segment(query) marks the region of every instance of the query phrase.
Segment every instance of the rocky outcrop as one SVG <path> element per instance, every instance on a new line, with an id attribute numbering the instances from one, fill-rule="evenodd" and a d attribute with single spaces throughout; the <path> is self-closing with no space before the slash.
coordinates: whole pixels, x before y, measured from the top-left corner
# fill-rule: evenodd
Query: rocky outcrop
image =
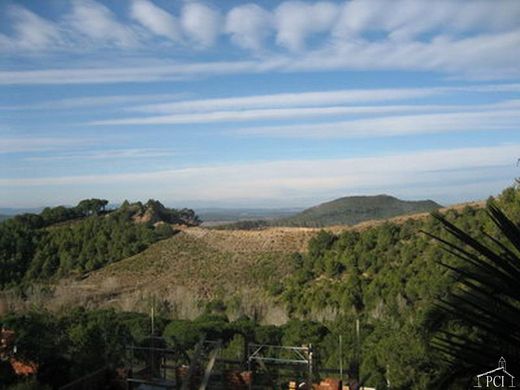
<path id="1" fill-rule="evenodd" d="M 132 219 L 137 223 L 157 224 L 163 222 L 165 223 L 189 226 L 197 226 L 201 224 L 201 221 L 192 209 L 180 209 L 168 208 L 158 201 L 150 199 L 145 205 L 140 202 L 130 204 L 126 201 L 120 206 L 120 211 L 129 213 Z"/>

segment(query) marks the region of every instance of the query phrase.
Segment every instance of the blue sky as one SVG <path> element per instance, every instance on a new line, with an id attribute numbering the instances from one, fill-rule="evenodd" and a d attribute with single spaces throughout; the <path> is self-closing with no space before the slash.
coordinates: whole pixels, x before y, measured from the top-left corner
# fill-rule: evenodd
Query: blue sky
<path id="1" fill-rule="evenodd" d="M 512 184 L 520 169 L 516 167 L 520 148 L 520 0 L 427 1 L 417 0 L 358 0 L 339 2 L 264 1 L 255 3 L 148 0 L 118 1 L 6 1 L 0 4 L 0 207 L 36 207 L 45 205 L 72 204 L 86 197 L 102 197 L 114 202 L 155 198 L 171 206 L 301 207 L 347 195 L 388 193 L 407 199 L 431 198 L 445 204 L 485 198 Z"/>

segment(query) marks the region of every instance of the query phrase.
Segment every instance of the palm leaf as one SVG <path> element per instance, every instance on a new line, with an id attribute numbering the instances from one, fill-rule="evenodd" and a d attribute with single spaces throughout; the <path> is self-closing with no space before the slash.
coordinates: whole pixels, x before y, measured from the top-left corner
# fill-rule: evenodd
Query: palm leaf
<path id="1" fill-rule="evenodd" d="M 439 213 L 434 213 L 433 217 L 440 221 L 444 228 L 455 241 L 450 241 L 426 232 L 427 235 L 441 243 L 445 249 L 457 259 L 456 264 L 439 263 L 451 271 L 455 281 L 455 287 L 448 299 L 438 301 L 436 307 L 436 315 L 445 318 L 444 329 L 438 329 L 431 342 L 432 347 L 447 361 L 450 372 L 442 382 L 442 386 L 458 382 L 469 383 L 472 377 L 484 369 L 494 368 L 499 357 L 503 355 L 511 364 L 507 367 L 515 367 L 519 375 L 518 365 L 520 356 L 520 227 L 512 221 L 494 204 L 490 203 L 487 208 L 487 212 L 498 233 L 494 236 L 483 231 L 482 237 L 473 237 L 456 226 Z"/>

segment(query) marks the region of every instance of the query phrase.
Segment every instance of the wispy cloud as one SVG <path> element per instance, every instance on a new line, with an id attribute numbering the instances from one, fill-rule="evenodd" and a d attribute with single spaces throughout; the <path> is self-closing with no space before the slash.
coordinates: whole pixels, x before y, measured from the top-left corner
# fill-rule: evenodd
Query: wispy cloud
<path id="1" fill-rule="evenodd" d="M 261 51 L 264 47 L 266 39 L 270 36 L 273 22 L 271 14 L 266 10 L 255 4 L 246 4 L 234 8 L 227 14 L 225 26 L 226 33 L 230 34 L 231 40 L 237 45 L 243 48 L 255 51 Z"/>
<path id="2" fill-rule="evenodd" d="M 117 105 L 136 104 L 148 102 L 154 102 L 175 99 L 185 98 L 186 94 L 178 94 L 160 94 L 146 95 L 148 94 L 124 95 L 96 96 L 88 96 L 48 100 L 27 104 L 10 105 L 0 106 L 0 110 L 35 110 L 44 109 L 46 110 L 53 109 L 57 110 L 68 109 L 102 107 Z"/>
<path id="3" fill-rule="evenodd" d="M 403 135 L 409 135 L 447 133 L 462 131 L 505 130 L 517 131 L 520 127 L 520 114 L 518 110 L 508 110 L 506 111 L 478 112 L 465 112 L 430 114 L 383 117 L 381 118 L 322 123 L 315 125 L 299 125 L 252 127 L 227 131 L 227 134 L 254 136 L 290 138 L 364 138 L 389 137 Z"/>
<path id="4" fill-rule="evenodd" d="M 201 3 L 193 2 L 188 2 L 183 8 L 181 18 L 181 23 L 185 33 L 191 40 L 200 45 L 208 47 L 214 44 L 220 33 L 222 28 L 222 22 L 220 13 L 218 10 Z"/>
<path id="5" fill-rule="evenodd" d="M 174 16 L 163 9 L 155 5 L 150 0 L 132 0 L 131 7 L 131 17 L 153 33 L 159 36 L 164 37 L 176 42 L 182 40 L 182 33 L 180 23 Z"/>
<path id="6" fill-rule="evenodd" d="M 505 167 L 514 166 L 520 145 L 512 144 L 490 147 L 464 148 L 441 150 L 430 150 L 359 158 L 257 162 L 238 164 L 204 166 L 139 173 L 0 179 L 0 187 L 9 187 L 13 192 L 20 188 L 70 186 L 80 185 L 86 195 L 93 188 L 105 188 L 108 194 L 113 186 L 123 189 L 126 197 L 144 197 L 157 196 L 164 200 L 185 199 L 208 201 L 217 201 L 222 199 L 253 202 L 263 199 L 285 199 L 327 197 L 357 193 L 385 192 L 404 186 L 420 191 L 421 186 L 448 186 L 452 183 L 463 183 L 469 173 L 490 169 L 495 173 L 493 180 L 497 180 L 496 172 L 504 171 Z"/>
<path id="7" fill-rule="evenodd" d="M 90 151 L 86 151 L 66 152 L 56 153 L 51 156 L 34 156 L 25 158 L 26 161 L 55 161 L 78 160 L 86 161 L 97 160 L 106 160 L 129 159 L 134 160 L 153 159 L 171 157 L 176 154 L 173 150 L 161 148 L 132 148 L 128 149 L 106 149 Z"/>
<path id="8" fill-rule="evenodd" d="M 12 51 L 17 49 L 35 51 L 47 48 L 50 46 L 61 46 L 65 43 L 58 25 L 32 12 L 21 6 L 15 5 L 10 5 L 7 9 L 7 15 L 11 17 L 12 23 L 13 34 L 9 36 L 0 34 L 0 50 Z"/>
<path id="9" fill-rule="evenodd" d="M 397 70 L 438 71 L 448 74 L 475 79 L 510 79 L 520 76 L 520 64 L 517 60 L 520 55 L 520 28 L 516 31 L 455 39 L 444 37 L 426 42 L 415 41 L 397 42 L 392 41 L 372 42 L 362 40 L 356 41 L 347 41 L 300 53 L 296 55 L 272 55 L 259 59 L 209 62 L 179 63 L 167 63 L 159 66 L 70 68 L 17 71 L 9 70 L 0 71 L 0 84 L 6 85 L 25 84 L 71 84 L 116 83 L 128 82 L 137 83 L 167 80 L 171 81 L 222 75 L 266 73 L 364 70 Z"/>
<path id="10" fill-rule="evenodd" d="M 304 49 L 305 41 L 310 34 L 329 32 L 337 19 L 338 11 L 338 6 L 330 2 L 319 2 L 312 4 L 301 2 L 291 1 L 287 1 L 278 6 L 274 13 L 275 22 L 277 30 L 276 40 L 278 44 L 287 48 L 293 51 L 298 51 Z"/>
<path id="11" fill-rule="evenodd" d="M 184 69 L 152 67 L 145 70 L 99 68 L 89 78 L 82 69 L 63 70 L 65 76 L 61 79 L 44 69 L 38 78 L 32 78 L 30 71 L 24 74 L 13 73 L 11 83 L 59 83 L 139 82 L 200 76 L 199 68 L 205 68 L 201 76 L 235 72 L 248 73 L 271 71 L 285 72 L 364 69 L 433 70 L 453 74 L 478 78 L 507 78 L 520 76 L 520 66 L 517 59 L 520 55 L 520 2 L 513 0 L 488 1 L 482 0 L 450 0 L 435 2 L 423 0 L 396 0 L 391 3 L 381 0 L 309 3 L 296 1 L 284 1 L 271 11 L 252 4 L 233 6 L 225 15 L 222 10 L 197 2 L 187 2 L 177 16 L 170 10 L 161 8 L 149 0 L 133 0 L 124 14 L 118 16 L 106 6 L 93 0 L 78 0 L 70 4 L 70 9 L 55 20 L 48 20 L 21 6 L 10 6 L 9 11 L 12 32 L 0 33 L 0 48 L 22 56 L 28 50 L 64 50 L 81 51 L 103 49 L 108 47 L 142 56 L 141 50 L 146 48 L 146 56 L 155 51 L 157 58 L 164 57 L 163 47 L 155 38 L 159 36 L 180 44 L 188 52 L 215 47 L 223 34 L 238 46 L 263 52 L 262 60 L 230 62 L 231 68 L 226 72 L 219 63 L 208 62 L 182 65 Z M 4 77 L 0 82 L 8 83 Z"/>
<path id="12" fill-rule="evenodd" d="M 221 75 L 254 72 L 262 72 L 275 68 L 280 64 L 277 62 L 238 61 L 234 62 L 217 62 L 182 64 L 174 64 L 170 63 L 166 65 L 132 67 L 80 68 L 47 69 L 20 71 L 0 71 L 0 85 L 22 85 L 77 84 L 124 83 L 134 83 L 151 82 L 167 80 L 184 80 L 196 76 Z"/>
<path id="13" fill-rule="evenodd" d="M 299 119 L 328 116 L 370 114 L 423 111 L 432 111 L 446 109 L 451 107 L 428 105 L 429 106 L 413 105 L 404 105 L 398 106 L 385 105 L 383 106 L 360 106 L 346 107 L 342 106 L 322 107 L 288 108 L 259 109 L 255 110 L 225 111 L 220 111 L 189 114 L 164 115 L 147 117 L 139 117 L 93 121 L 87 124 L 92 125 L 164 125 L 179 124 L 202 123 L 232 122 L 266 120 L 295 119 Z"/>
<path id="14" fill-rule="evenodd" d="M 50 151 L 75 146 L 83 146 L 92 144 L 96 141 L 92 139 L 84 138 L 79 138 L 47 137 L 0 137 L 0 153 L 34 152 L 37 151 Z"/>
<path id="15" fill-rule="evenodd" d="M 328 124 L 280 126 L 274 127 L 257 127 L 237 131 L 241 134 L 287 135 L 296 136 L 300 135 L 329 136 L 347 133 L 347 136 L 359 136 L 369 129 L 373 135 L 396 135 L 414 131 L 419 132 L 434 132 L 454 126 L 452 130 L 460 130 L 461 125 L 469 130 L 472 126 L 479 130 L 486 126 L 490 129 L 518 126 L 518 111 L 520 100 L 511 100 L 490 104 L 444 105 L 410 104 L 406 105 L 342 106 L 308 107 L 251 109 L 197 112 L 197 104 L 193 113 L 183 113 L 183 108 L 189 108 L 181 103 L 180 113 L 169 115 L 160 115 L 102 120 L 89 122 L 89 125 L 169 125 L 195 123 L 237 122 L 246 121 L 294 119 L 296 120 L 329 116 L 355 117 L 373 114 L 407 114 L 400 117 L 391 116 L 386 118 L 353 120 Z M 262 99 L 246 101 L 245 105 L 261 103 Z M 215 105 L 227 105 L 229 101 L 215 101 Z M 436 114 L 426 115 L 411 115 L 415 113 L 437 112 Z M 350 131 L 345 133 L 344 129 L 349 127 Z M 285 104 L 292 105 L 289 99 Z M 199 108 L 206 107 L 202 103 Z M 238 109 L 242 105 L 237 103 Z M 487 113 L 481 111 L 493 111 Z M 479 119 L 484 119 L 478 123 Z"/>
<path id="16" fill-rule="evenodd" d="M 138 45 L 139 39 L 132 28 L 124 23 L 117 20 L 116 15 L 107 7 L 97 2 L 90 0 L 79 0 L 71 3 L 72 7 L 71 12 L 66 17 L 66 21 L 70 29 L 77 32 L 90 40 L 91 44 L 103 46 L 108 45 L 113 45 L 125 47 L 132 47 Z"/>
<path id="17" fill-rule="evenodd" d="M 517 108 L 508 110 L 494 110 L 479 112 L 482 106 L 472 107 L 475 112 L 461 112 L 392 116 L 378 118 L 322 123 L 309 125 L 305 124 L 278 126 L 248 127 L 235 130 L 229 130 L 227 134 L 288 138 L 365 138 L 428 134 L 465 131 L 483 131 L 504 130 L 517 131 L 520 127 L 520 108 L 517 101 Z M 489 110 L 492 106 L 484 106 Z"/>
<path id="18" fill-rule="evenodd" d="M 164 113 L 208 111 L 231 109 L 250 109 L 284 107 L 302 107 L 335 104 L 344 104 L 373 102 L 394 101 L 427 97 L 444 93 L 451 89 L 435 87 L 437 88 L 405 88 L 383 89 L 358 89 L 327 91 L 314 91 L 295 93 L 283 93 L 264 95 L 246 96 L 212 99 L 203 99 L 154 104 L 134 107 L 133 110 L 151 113 Z"/>

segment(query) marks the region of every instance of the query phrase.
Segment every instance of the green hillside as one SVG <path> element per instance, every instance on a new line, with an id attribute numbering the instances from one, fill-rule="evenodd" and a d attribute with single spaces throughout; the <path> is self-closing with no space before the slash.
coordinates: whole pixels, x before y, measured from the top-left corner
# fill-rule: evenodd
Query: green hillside
<path id="1" fill-rule="evenodd" d="M 352 337 L 355 320 L 361 323 L 361 371 L 365 373 L 368 382 L 384 389 L 387 377 L 396 388 L 409 388 L 420 389 L 429 388 L 445 367 L 439 364 L 438 357 L 429 347 L 430 340 L 442 329 L 460 329 L 460 325 L 447 324 L 435 314 L 435 308 L 440 299 L 446 299 L 456 284 L 452 273 L 439 263 L 458 265 L 459 260 L 422 232 L 427 232 L 449 241 L 454 241 L 440 222 L 431 216 L 420 219 L 409 219 L 401 223 L 384 223 L 361 231 L 349 230 L 338 234 L 322 231 L 310 241 L 307 253 L 294 257 L 293 274 L 270 289 L 277 294 L 279 301 L 286 303 L 291 318 L 320 318 L 324 323 L 334 324 L 350 337 L 346 342 L 350 351 L 356 349 L 356 341 Z M 484 243 L 486 233 L 503 241 L 485 209 L 468 206 L 462 209 L 448 209 L 443 213 L 447 219 Z M 516 224 L 520 223 L 520 190 L 508 188 L 497 198 L 496 203 Z M 330 356 L 328 362 L 333 363 L 336 357 Z"/>
<path id="2" fill-rule="evenodd" d="M 165 207 L 158 201 L 150 200 L 145 204 L 124 202 L 117 210 L 104 210 L 109 201 L 100 199 L 85 199 L 73 208 L 61 206 L 45 209 L 39 214 L 21 214 L 0 223 L 0 267 L 3 271 L 0 275 L 0 289 L 14 287 L 20 284 L 29 284 L 37 280 L 47 280 L 72 274 L 79 274 L 100 268 L 143 251 L 154 242 L 171 236 L 177 232 L 169 224 L 195 226 L 201 223 L 192 209 L 170 209 Z"/>
<path id="3" fill-rule="evenodd" d="M 431 212 L 442 207 L 435 202 L 430 200 L 420 201 L 404 201 L 388 195 L 378 195 L 376 196 L 360 196 L 344 197 L 309 208 L 291 217 L 276 221 L 277 225 L 300 226 L 319 226 L 342 225 L 353 225 L 364 221 L 389 218 L 401 215 L 424 212 Z"/>
<path id="4" fill-rule="evenodd" d="M 0 222 L 8 219 L 9 218 L 11 217 L 7 215 L 0 215 Z"/>
<path id="5" fill-rule="evenodd" d="M 194 324 L 183 320 L 203 314 L 208 306 L 217 308 L 222 321 L 205 324 L 203 330 L 194 330 L 189 336 L 195 341 L 204 332 L 220 338 L 218 331 L 229 328 L 232 320 L 253 321 L 252 328 L 262 325 L 284 325 L 278 328 L 266 327 L 278 335 L 272 343 L 291 345 L 313 344 L 319 352 L 316 366 L 322 368 L 338 367 L 338 337 L 342 335 L 344 367 L 355 376 L 357 371 L 367 385 L 382 389 L 390 382 L 393 388 L 418 389 L 438 388 L 437 382 L 448 375 L 454 367 L 431 348 L 431 340 L 445 330 L 469 334 L 474 331 L 436 312 L 439 299 L 446 299 L 457 284 L 451 272 L 439 263 L 458 266 L 458 260 L 423 232 L 454 242 L 440 222 L 426 213 L 420 216 L 350 227 L 333 227 L 328 231 L 310 228 L 271 227 L 260 230 L 216 230 L 189 226 L 172 237 L 156 242 L 152 226 L 140 224 L 150 230 L 133 231 L 132 236 L 148 239 L 134 256 L 96 265 L 97 270 L 49 290 L 43 298 L 47 307 L 73 307 L 80 303 L 96 308 L 110 306 L 126 310 L 147 310 L 147 297 L 155 296 L 161 312 L 169 320 L 175 319 L 165 332 L 166 337 L 185 334 Z M 80 235 L 106 227 L 98 220 L 105 216 L 91 216 L 83 221 L 93 221 L 84 227 L 55 227 L 48 241 L 38 241 L 36 251 L 46 258 L 60 258 L 57 277 L 62 269 L 67 272 L 67 256 L 75 260 L 74 265 L 88 268 L 88 263 L 76 262 L 91 245 L 81 244 L 78 258 L 69 248 Z M 485 233 L 496 238 L 495 245 L 506 250 L 506 244 L 484 208 L 467 206 L 443 209 L 442 213 L 449 221 L 485 243 Z M 508 188 L 495 201 L 514 223 L 520 223 L 520 189 Z M 126 231 L 136 225 L 123 218 L 121 224 L 106 226 L 108 231 Z M 100 247 L 102 251 L 124 257 L 115 247 Z M 28 307 L 36 307 L 35 295 L 26 292 Z M 38 273 L 53 269 L 54 262 L 41 264 Z M 20 226 L 15 232 L 22 237 L 27 232 Z M 226 347 L 232 348 L 235 339 L 226 339 Z M 124 234 L 120 243 L 124 247 L 128 241 Z M 493 364 L 497 350 L 491 350 Z M 13 261 L 25 256 L 21 252 Z M 359 322 L 359 337 L 355 324 Z M 460 378 L 473 375 L 473 371 Z"/>

